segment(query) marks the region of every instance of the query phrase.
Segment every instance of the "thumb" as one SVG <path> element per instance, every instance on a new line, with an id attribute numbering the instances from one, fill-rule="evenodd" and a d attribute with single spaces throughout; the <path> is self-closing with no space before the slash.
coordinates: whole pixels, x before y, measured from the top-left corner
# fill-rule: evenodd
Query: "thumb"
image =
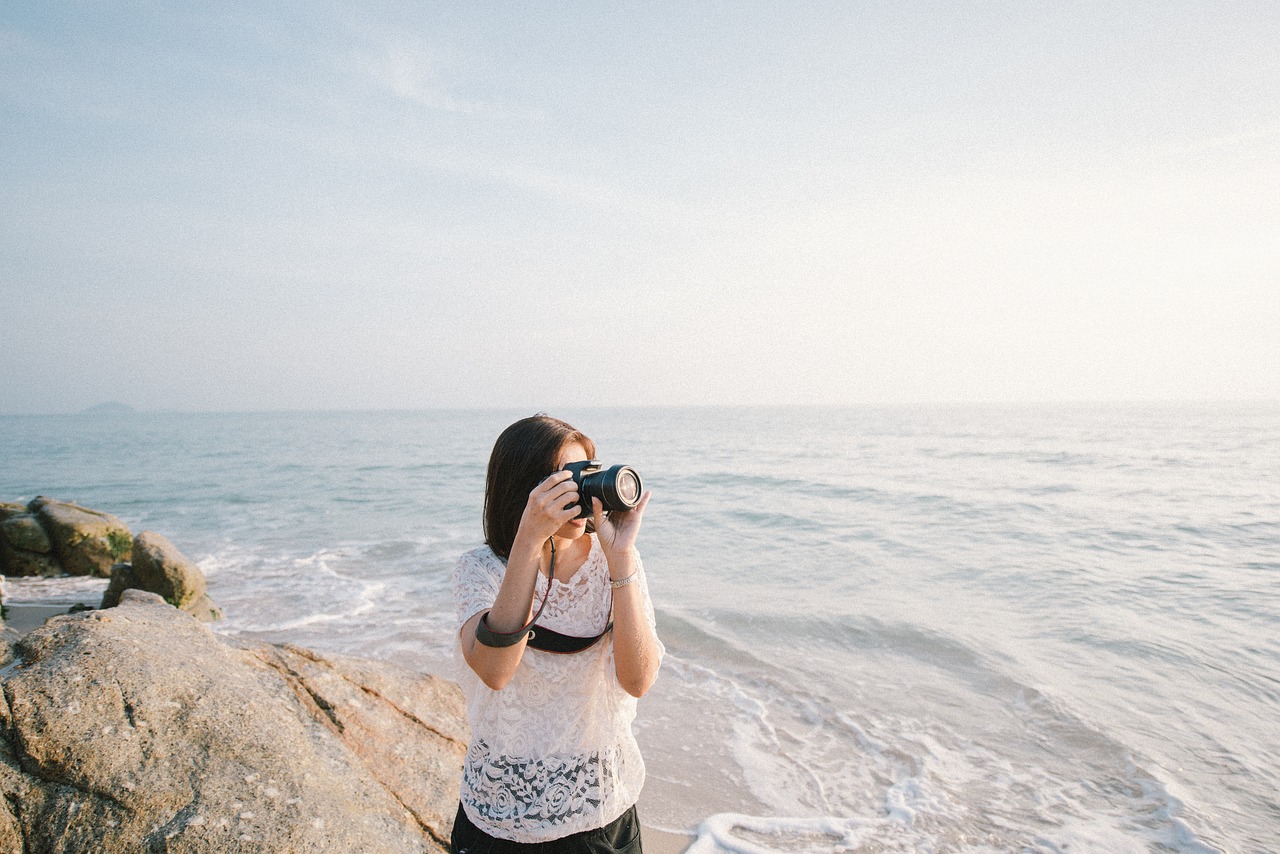
<path id="1" fill-rule="evenodd" d="M 604 519 L 602 503 L 599 498 L 593 497 L 592 500 L 594 526 L 597 532 L 601 530 Z"/>

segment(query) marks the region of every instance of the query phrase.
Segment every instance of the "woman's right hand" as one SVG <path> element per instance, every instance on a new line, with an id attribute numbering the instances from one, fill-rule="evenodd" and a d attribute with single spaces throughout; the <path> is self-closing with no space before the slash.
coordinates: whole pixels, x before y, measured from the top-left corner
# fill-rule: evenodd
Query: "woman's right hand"
<path id="1" fill-rule="evenodd" d="M 517 535 L 528 535 L 540 546 L 565 524 L 579 515 L 577 486 L 570 471 L 561 470 L 553 473 L 538 484 L 531 492 L 521 518 Z"/>

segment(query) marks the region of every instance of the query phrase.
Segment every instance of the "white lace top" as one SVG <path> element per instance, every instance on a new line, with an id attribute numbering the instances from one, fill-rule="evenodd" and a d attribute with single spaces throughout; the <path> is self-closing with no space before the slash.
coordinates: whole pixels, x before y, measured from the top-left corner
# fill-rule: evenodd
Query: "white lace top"
<path id="1" fill-rule="evenodd" d="M 580 653 L 558 654 L 527 648 L 513 678 L 501 692 L 490 689 L 462 659 L 460 641 L 455 645 L 459 682 L 466 696 L 472 737 L 462 770 L 461 803 L 472 823 L 492 836 L 523 843 L 547 841 L 610 824 L 637 801 L 646 774 L 631 727 L 637 703 L 618 683 L 614 669 L 612 632 L 594 646 Z M 590 637 L 599 634 L 610 620 L 611 592 L 606 558 L 594 535 L 587 560 L 566 585 L 556 580 L 538 624 L 567 635 Z M 495 603 L 506 566 L 487 545 L 461 555 L 452 578 L 459 626 Z M 654 615 L 643 570 L 637 554 L 638 587 L 644 597 L 649 627 L 654 630 Z M 538 575 L 535 601 L 540 602 L 546 589 L 546 577 Z"/>

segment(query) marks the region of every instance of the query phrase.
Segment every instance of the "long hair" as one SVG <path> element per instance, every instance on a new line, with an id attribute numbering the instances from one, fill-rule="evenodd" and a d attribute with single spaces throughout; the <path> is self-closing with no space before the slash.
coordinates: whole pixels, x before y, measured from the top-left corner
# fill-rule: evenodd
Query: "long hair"
<path id="1" fill-rule="evenodd" d="M 537 414 L 514 423 L 505 429 L 495 442 L 488 465 L 484 502 L 484 527 L 485 541 L 497 555 L 505 559 L 509 557 L 530 492 L 546 477 L 556 470 L 557 457 L 564 446 L 575 441 L 583 446 L 589 458 L 595 458 L 595 446 L 591 439 L 568 423 L 544 414 Z"/>

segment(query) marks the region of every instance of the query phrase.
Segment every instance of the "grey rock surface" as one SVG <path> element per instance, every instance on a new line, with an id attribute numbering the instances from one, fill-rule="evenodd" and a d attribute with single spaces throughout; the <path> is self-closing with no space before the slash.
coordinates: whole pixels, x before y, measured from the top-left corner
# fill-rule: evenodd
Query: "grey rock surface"
<path id="1" fill-rule="evenodd" d="M 102 601 L 100 608 L 116 607 L 125 589 L 137 589 L 155 593 L 172 605 L 182 609 L 206 622 L 221 619 L 221 611 L 207 596 L 205 578 L 202 571 L 161 534 L 145 530 L 134 538 L 132 548 L 133 564 L 118 564 L 112 567 L 111 579 Z"/>
<path id="2" fill-rule="evenodd" d="M 381 663 L 317 654 L 294 646 L 228 646 L 192 617 L 146 592 L 129 590 L 115 609 L 55 617 L 17 643 L 18 662 L 4 675 L 0 720 L 0 852 L 312 852 L 409 852 L 446 850 L 466 736 L 463 699 L 455 685 Z"/>
<path id="3" fill-rule="evenodd" d="M 0 574 L 11 576 L 33 576 L 54 577 L 64 575 L 62 566 L 53 555 L 35 553 L 15 548 L 9 543 L 0 539 Z"/>
<path id="4" fill-rule="evenodd" d="M 27 576 L 31 575 L 50 576 L 62 574 L 62 566 L 52 553 L 52 544 L 45 530 L 23 504 L 11 502 L 0 502 L 0 574 L 12 576 Z"/>
<path id="5" fill-rule="evenodd" d="M 100 605 L 101 609 L 113 608 L 119 605 L 124 591 L 130 589 L 139 589 L 132 565 L 128 563 L 119 563 L 112 566 L 109 582 Z"/>
<path id="6" fill-rule="evenodd" d="M 0 522 L 0 535 L 16 548 L 40 554 L 49 554 L 52 550 L 52 545 L 47 534 L 36 518 L 30 514 L 15 514 Z"/>
<path id="7" fill-rule="evenodd" d="M 66 573 L 73 575 L 86 575 L 107 576 L 113 563 L 129 560 L 133 537 L 125 524 L 113 515 L 41 496 L 29 503 L 26 508 L 36 516 L 49 538 L 54 552 Z"/>

